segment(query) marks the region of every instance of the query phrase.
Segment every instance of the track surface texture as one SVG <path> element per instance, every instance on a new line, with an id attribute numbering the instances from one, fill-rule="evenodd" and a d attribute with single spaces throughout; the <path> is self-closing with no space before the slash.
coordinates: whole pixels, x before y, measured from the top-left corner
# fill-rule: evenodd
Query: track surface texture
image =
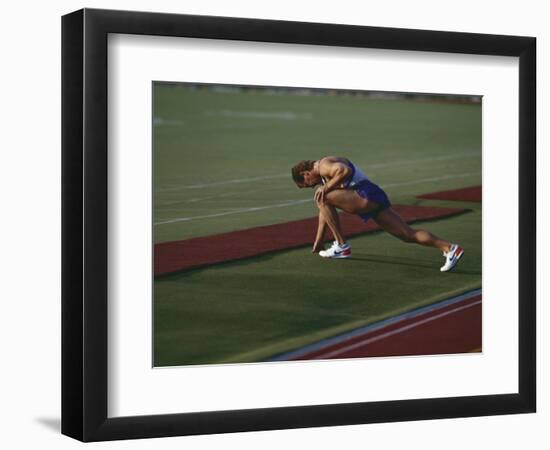
<path id="1" fill-rule="evenodd" d="M 471 187 L 437 192 L 424 194 L 417 196 L 419 198 L 424 199 L 441 200 L 460 201 L 471 202 L 475 202 L 482 203 L 482 186 L 473 186 Z"/>
<path id="2" fill-rule="evenodd" d="M 272 252 L 305 246 L 312 243 L 317 224 L 317 217 L 279 224 L 259 227 L 179 241 L 160 243 L 154 246 L 154 276 L 160 276 L 225 262 L 253 257 Z M 393 205 L 394 209 L 409 223 L 422 220 L 430 220 L 448 217 L 463 213 L 466 209 L 419 206 Z M 342 226 L 347 236 L 350 237 L 381 230 L 372 220 L 367 225 L 356 215 L 341 213 L 340 217 Z"/>

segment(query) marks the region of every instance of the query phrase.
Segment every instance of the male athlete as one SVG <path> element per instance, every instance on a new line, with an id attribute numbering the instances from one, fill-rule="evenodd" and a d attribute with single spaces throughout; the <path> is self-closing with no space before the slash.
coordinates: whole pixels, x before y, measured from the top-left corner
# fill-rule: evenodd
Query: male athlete
<path id="1" fill-rule="evenodd" d="M 384 230 L 405 242 L 419 244 L 440 249 L 446 259 L 445 264 L 439 269 L 443 272 L 453 269 L 465 251 L 460 246 L 439 238 L 428 231 L 412 229 L 394 210 L 385 192 L 370 180 L 346 158 L 330 156 L 316 161 L 306 160 L 300 162 L 292 168 L 292 177 L 298 188 L 313 187 L 321 184 L 314 194 L 314 199 L 319 209 L 318 229 L 312 251 L 325 258 L 351 258 L 351 248 L 344 238 L 336 208 L 358 215 L 366 222 L 371 218 Z M 335 241 L 329 249 L 325 250 L 323 243 L 326 226 L 332 231 Z"/>

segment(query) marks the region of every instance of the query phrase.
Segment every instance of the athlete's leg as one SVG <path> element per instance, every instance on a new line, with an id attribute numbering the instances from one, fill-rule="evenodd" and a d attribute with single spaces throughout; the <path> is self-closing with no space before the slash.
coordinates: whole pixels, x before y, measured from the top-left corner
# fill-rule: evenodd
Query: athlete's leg
<path id="1" fill-rule="evenodd" d="M 334 237 L 339 244 L 344 244 L 345 240 L 343 232 L 340 223 L 338 214 L 335 208 L 331 205 L 327 203 L 317 203 L 319 210 L 319 221 L 323 220 L 322 221 L 329 227 L 332 232 Z"/>
<path id="2" fill-rule="evenodd" d="M 362 197 L 355 191 L 347 189 L 337 189 L 328 193 L 325 198 L 325 204 L 338 208 L 346 212 L 354 214 L 371 212 L 379 208 L 379 204 L 368 200 Z"/>
<path id="3" fill-rule="evenodd" d="M 415 243 L 431 247 L 437 248 L 443 252 L 448 252 L 451 247 L 451 243 L 436 236 L 425 230 L 416 230 L 409 226 L 399 215 L 394 209 L 390 207 L 378 213 L 374 219 L 379 226 L 387 232 L 397 237 L 405 242 Z"/>
<path id="4" fill-rule="evenodd" d="M 374 202 L 370 202 L 358 195 L 355 191 L 343 189 L 337 189 L 328 193 L 325 198 L 325 202 L 316 202 L 320 212 L 320 215 L 331 230 L 335 238 L 339 244 L 345 243 L 345 238 L 341 228 L 338 214 L 336 208 L 340 209 L 347 212 L 352 213 L 366 212 L 374 210 L 380 206 Z"/>
<path id="5" fill-rule="evenodd" d="M 312 253 L 317 253 L 325 248 L 323 243 L 324 241 L 325 231 L 327 226 L 323 212 L 320 209 L 318 216 L 318 226 L 316 235 L 314 243 L 312 249 Z"/>
<path id="6" fill-rule="evenodd" d="M 346 212 L 351 213 L 368 212 L 376 209 L 379 205 L 375 203 L 370 202 L 358 195 L 355 191 L 343 189 L 337 189 L 326 194 L 324 202 L 317 202 L 320 213 L 323 217 L 324 221 L 328 225 L 339 244 L 345 243 L 345 238 L 341 228 L 338 214 L 336 208 L 338 208 Z"/>

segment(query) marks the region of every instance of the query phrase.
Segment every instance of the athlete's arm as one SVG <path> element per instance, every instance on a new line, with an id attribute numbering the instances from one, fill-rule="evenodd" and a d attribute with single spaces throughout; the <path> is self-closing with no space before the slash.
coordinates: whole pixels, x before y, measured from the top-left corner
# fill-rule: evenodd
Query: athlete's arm
<path id="1" fill-rule="evenodd" d="M 317 190 L 315 194 L 315 201 L 320 202 L 324 202 L 324 198 L 327 193 L 341 185 L 351 174 L 351 169 L 345 164 L 341 162 L 332 160 L 332 162 L 329 158 L 325 158 L 319 162 L 319 169 L 320 175 L 329 181 Z"/>

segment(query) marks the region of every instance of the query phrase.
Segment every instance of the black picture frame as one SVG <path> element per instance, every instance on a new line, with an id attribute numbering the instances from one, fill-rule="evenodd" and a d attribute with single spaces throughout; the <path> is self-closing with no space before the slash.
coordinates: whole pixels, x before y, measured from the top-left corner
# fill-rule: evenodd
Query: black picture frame
<path id="1" fill-rule="evenodd" d="M 536 38 L 494 35 L 249 19 L 84 9 L 62 17 L 62 433 L 83 441 L 93 441 L 308 427 L 450 418 L 536 412 L 536 222 Z M 270 408 L 108 418 L 107 297 L 107 213 L 107 38 L 109 33 L 335 46 L 519 57 L 519 290 L 517 294 L 519 311 L 519 392 L 495 395 Z"/>

